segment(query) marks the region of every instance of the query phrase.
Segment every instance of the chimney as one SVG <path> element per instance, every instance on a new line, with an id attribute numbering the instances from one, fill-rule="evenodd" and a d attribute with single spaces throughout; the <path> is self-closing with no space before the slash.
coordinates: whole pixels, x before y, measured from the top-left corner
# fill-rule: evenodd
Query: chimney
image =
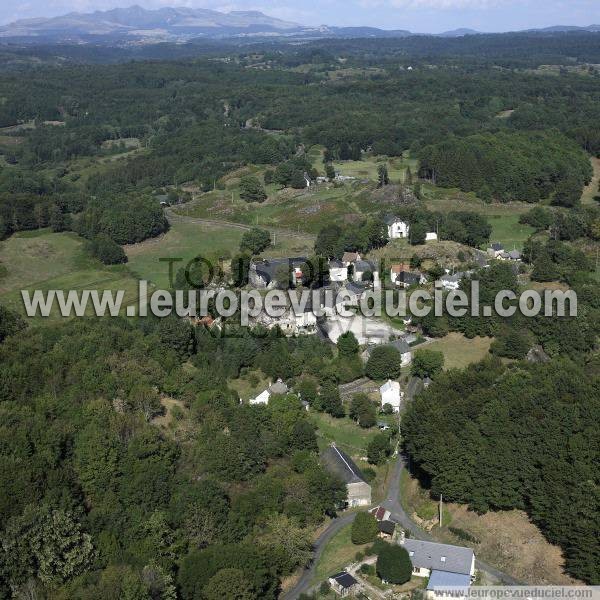
<path id="1" fill-rule="evenodd" d="M 399 545 L 404 545 L 405 541 L 405 533 L 404 529 L 400 529 L 397 542 L 398 542 Z"/>

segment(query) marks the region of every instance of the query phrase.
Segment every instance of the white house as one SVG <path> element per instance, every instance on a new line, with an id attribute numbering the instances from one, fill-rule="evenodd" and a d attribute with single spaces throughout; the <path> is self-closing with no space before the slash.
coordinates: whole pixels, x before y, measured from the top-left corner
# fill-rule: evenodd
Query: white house
<path id="1" fill-rule="evenodd" d="M 380 387 L 381 403 L 382 408 L 387 404 L 391 405 L 394 412 L 399 413 L 403 394 L 400 390 L 400 384 L 396 381 L 388 380 L 385 384 Z"/>
<path id="2" fill-rule="evenodd" d="M 426 236 L 425 240 L 426 242 L 431 241 L 437 241 L 438 239 L 438 234 L 435 232 L 429 232 L 425 234 L 427 235 Z"/>
<path id="3" fill-rule="evenodd" d="M 387 217 L 385 221 L 388 231 L 388 236 L 390 240 L 395 239 L 399 239 L 408 238 L 409 236 L 410 227 L 408 223 L 396 217 Z"/>
<path id="4" fill-rule="evenodd" d="M 249 404 L 254 405 L 268 405 L 271 395 L 276 394 L 281 394 L 279 395 L 287 394 L 288 390 L 288 386 L 279 378 L 276 383 L 271 385 L 256 397 L 249 400 Z"/>
<path id="5" fill-rule="evenodd" d="M 390 343 L 390 345 L 396 349 L 400 353 L 401 357 L 401 367 L 405 367 L 409 365 L 412 361 L 412 351 L 409 343 L 406 338 L 400 338 Z"/>
<path id="6" fill-rule="evenodd" d="M 271 395 L 268 389 L 267 389 L 262 392 L 256 397 L 249 400 L 249 404 L 254 405 L 260 405 L 258 404 L 266 405 L 268 404 L 270 396 Z"/>
<path id="7" fill-rule="evenodd" d="M 453 274 L 447 273 L 441 277 L 440 277 L 439 281 L 444 289 L 448 291 L 457 290 L 459 289 L 461 281 L 472 274 L 472 271 L 465 272 L 457 272 Z"/>
<path id="8" fill-rule="evenodd" d="M 347 281 L 348 277 L 348 269 L 341 260 L 334 259 L 329 261 L 329 276 L 331 282 L 343 282 Z"/>

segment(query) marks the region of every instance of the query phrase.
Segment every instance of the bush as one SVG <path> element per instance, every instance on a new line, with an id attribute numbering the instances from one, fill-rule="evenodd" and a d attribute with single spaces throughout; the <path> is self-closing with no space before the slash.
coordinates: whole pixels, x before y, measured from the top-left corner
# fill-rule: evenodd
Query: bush
<path id="1" fill-rule="evenodd" d="M 352 524 L 351 535 L 352 544 L 360 545 L 372 542 L 376 539 L 379 531 L 378 524 L 375 516 L 367 512 L 359 512 Z"/>
<path id="2" fill-rule="evenodd" d="M 367 447 L 367 454 L 369 463 L 378 465 L 384 462 L 391 452 L 391 446 L 389 436 L 383 432 L 376 435 L 369 443 Z"/>
<path id="3" fill-rule="evenodd" d="M 90 254 L 101 261 L 104 264 L 109 265 L 127 263 L 127 257 L 122 247 L 108 236 L 104 234 L 100 234 L 87 243 L 87 247 Z"/>
<path id="4" fill-rule="evenodd" d="M 464 541 L 469 542 L 475 544 L 479 544 L 480 540 L 468 532 L 460 528 L 451 526 L 447 529 L 458 538 Z"/>
<path id="5" fill-rule="evenodd" d="M 442 371 L 444 363 L 444 356 L 442 352 L 424 349 L 415 351 L 411 368 L 411 372 L 414 376 L 422 378 L 429 377 L 433 377 Z"/>
<path id="6" fill-rule="evenodd" d="M 373 565 L 367 564 L 362 564 L 360 568 L 360 572 L 365 575 L 374 575 L 375 573 L 375 568 Z"/>
<path id="7" fill-rule="evenodd" d="M 403 584 L 409 581 L 412 575 L 412 565 L 408 553 L 402 546 L 385 544 L 387 545 L 382 549 L 378 555 L 376 566 L 376 571 L 381 580 L 393 584 Z"/>
<path id="8" fill-rule="evenodd" d="M 257 228 L 253 228 L 243 234 L 240 244 L 240 250 L 242 254 L 248 252 L 256 256 L 271 245 L 271 237 L 269 231 L 264 230 Z"/>
<path id="9" fill-rule="evenodd" d="M 257 177 L 248 175 L 241 178 L 240 185 L 240 197 L 247 202 L 263 202 L 267 197 L 265 190 L 263 185 Z"/>

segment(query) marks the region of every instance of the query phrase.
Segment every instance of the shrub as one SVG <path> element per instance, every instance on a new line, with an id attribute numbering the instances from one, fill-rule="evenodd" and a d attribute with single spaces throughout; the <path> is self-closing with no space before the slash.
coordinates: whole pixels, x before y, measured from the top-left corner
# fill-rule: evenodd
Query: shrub
<path id="1" fill-rule="evenodd" d="M 99 259 L 104 264 L 109 265 L 127 263 L 127 257 L 122 247 L 108 236 L 104 234 L 100 234 L 93 238 L 87 245 L 88 250 L 92 256 Z"/>
<path id="2" fill-rule="evenodd" d="M 460 528 L 450 526 L 448 529 L 451 533 L 461 540 L 475 544 L 481 543 L 479 542 L 481 541 L 470 533 Z"/>
<path id="3" fill-rule="evenodd" d="M 375 516 L 367 512 L 359 512 L 352 524 L 351 535 L 351 539 L 354 544 L 358 545 L 373 542 L 377 537 L 379 529 Z"/>
<path id="4" fill-rule="evenodd" d="M 410 580 L 412 575 L 412 565 L 408 553 L 402 546 L 385 544 L 387 545 L 382 549 L 378 555 L 376 566 L 376 571 L 378 575 L 383 581 L 394 584 L 403 584 Z"/>

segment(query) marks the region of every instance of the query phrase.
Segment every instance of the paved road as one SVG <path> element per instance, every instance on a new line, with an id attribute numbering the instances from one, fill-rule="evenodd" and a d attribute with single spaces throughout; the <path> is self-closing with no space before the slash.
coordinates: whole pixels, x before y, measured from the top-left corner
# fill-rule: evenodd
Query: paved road
<path id="1" fill-rule="evenodd" d="M 430 534 L 418 527 L 418 526 L 405 511 L 400 502 L 400 482 L 402 470 L 405 468 L 404 458 L 399 455 L 394 466 L 385 501 L 381 504 L 392 513 L 392 519 L 401 524 L 404 529 L 410 531 L 412 538 L 428 541 L 436 541 Z M 476 565 L 477 569 L 486 573 L 503 584 L 508 585 L 521 585 L 522 582 L 481 561 L 477 560 Z"/>
<path id="2" fill-rule="evenodd" d="M 405 466 L 403 455 L 398 455 L 393 466 L 393 470 L 389 480 L 387 492 L 384 501 L 380 504 L 390 511 L 392 520 L 397 521 L 405 530 L 409 530 L 412 538 L 427 541 L 436 541 L 430 534 L 418 527 L 406 512 L 399 501 L 401 473 Z M 317 540 L 314 546 L 314 556 L 310 564 L 304 571 L 295 587 L 282 596 L 282 600 L 294 600 L 303 593 L 308 593 L 312 588 L 311 582 L 314 578 L 316 566 L 325 546 L 334 535 L 354 520 L 356 513 L 350 513 L 341 516 L 334 520 L 330 524 Z M 523 585 L 519 581 L 495 568 L 477 559 L 476 564 L 477 569 L 486 573 L 504 585 Z"/>
<path id="3" fill-rule="evenodd" d="M 310 564 L 306 567 L 294 588 L 282 596 L 282 600 L 292 600 L 298 598 L 301 594 L 309 592 L 313 586 L 311 584 L 315 574 L 316 566 L 327 543 L 344 527 L 353 522 L 357 513 L 347 513 L 333 520 L 317 540 L 314 545 L 314 554 Z"/>

